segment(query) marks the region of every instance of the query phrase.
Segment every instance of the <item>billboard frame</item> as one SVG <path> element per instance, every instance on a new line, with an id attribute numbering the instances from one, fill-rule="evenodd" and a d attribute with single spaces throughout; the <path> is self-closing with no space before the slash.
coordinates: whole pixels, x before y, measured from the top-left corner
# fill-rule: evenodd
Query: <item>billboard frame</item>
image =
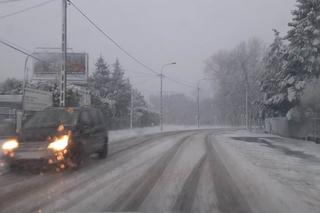
<path id="1" fill-rule="evenodd" d="M 56 55 L 55 65 L 54 70 L 54 71 L 41 72 L 37 72 L 35 69 L 36 60 L 34 59 L 33 58 L 32 76 L 32 80 L 43 82 L 44 81 L 58 81 L 59 79 L 59 75 L 61 71 L 61 67 L 59 64 L 60 57 L 57 57 L 58 54 L 58 56 L 62 54 L 61 52 L 42 51 L 38 51 L 33 53 L 33 55 L 34 55 L 41 59 L 41 54 L 46 55 L 51 55 L 49 54 Z M 88 81 L 89 75 L 89 54 L 85 52 L 75 52 L 71 51 L 73 52 L 68 52 L 68 56 L 67 61 L 69 61 L 70 55 L 75 54 L 73 55 L 79 54 L 84 56 L 84 67 L 85 65 L 84 71 L 80 73 L 67 71 L 66 75 L 68 84 L 69 83 L 79 85 L 86 85 Z"/>

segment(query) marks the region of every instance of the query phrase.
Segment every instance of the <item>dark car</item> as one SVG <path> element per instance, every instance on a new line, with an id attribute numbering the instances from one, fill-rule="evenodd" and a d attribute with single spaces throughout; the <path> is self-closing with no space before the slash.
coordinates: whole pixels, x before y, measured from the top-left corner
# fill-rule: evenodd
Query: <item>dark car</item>
<path id="1" fill-rule="evenodd" d="M 108 151 L 108 133 L 101 111 L 91 107 L 67 108 L 58 108 L 52 107 L 37 113 L 28 121 L 25 124 L 19 133 L 16 138 L 9 139 L 1 146 L 6 159 L 11 166 L 17 166 L 28 163 L 35 164 L 41 162 L 41 163 L 58 165 L 61 169 L 67 166 L 74 168 L 78 168 L 81 164 L 84 158 L 90 154 L 97 153 L 100 158 L 106 158 Z"/>

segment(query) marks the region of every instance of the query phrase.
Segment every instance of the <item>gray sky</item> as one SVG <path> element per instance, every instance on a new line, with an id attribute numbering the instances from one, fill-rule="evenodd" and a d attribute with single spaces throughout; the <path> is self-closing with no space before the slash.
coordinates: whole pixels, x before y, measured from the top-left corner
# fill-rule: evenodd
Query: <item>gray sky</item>
<path id="1" fill-rule="evenodd" d="M 294 9 L 295 0 L 72 0 L 92 19 L 133 55 L 154 69 L 160 70 L 162 64 L 174 61 L 178 62 L 176 66 L 168 67 L 166 74 L 174 78 L 193 83 L 202 78 L 205 59 L 220 49 L 229 49 L 251 37 L 257 37 L 268 43 L 272 41 L 273 37 L 272 29 L 275 28 L 284 33 L 288 30 L 287 24 L 291 18 L 290 10 Z M 68 46 L 75 51 L 84 51 L 89 53 L 91 64 L 90 70 L 92 71 L 94 62 L 101 53 L 109 63 L 113 63 L 117 57 L 126 71 L 126 75 L 131 79 L 132 83 L 146 95 L 157 93 L 159 89 L 159 79 L 150 74 L 142 67 L 134 62 L 96 31 L 70 6 L 68 10 Z M 60 47 L 61 17 L 61 1 L 57 0 L 47 5 L 15 16 L 0 20 L 0 39 L 5 39 L 21 46 L 31 52 L 37 47 Z M 0 65 L 2 78 L 11 77 L 22 78 L 25 56 L 0 44 Z M 14 3 L 0 3 L 0 16 L 38 3 L 45 0 L 22 0 Z M 194 94 L 193 90 L 166 80 L 165 88 L 169 93 L 174 91 Z"/>

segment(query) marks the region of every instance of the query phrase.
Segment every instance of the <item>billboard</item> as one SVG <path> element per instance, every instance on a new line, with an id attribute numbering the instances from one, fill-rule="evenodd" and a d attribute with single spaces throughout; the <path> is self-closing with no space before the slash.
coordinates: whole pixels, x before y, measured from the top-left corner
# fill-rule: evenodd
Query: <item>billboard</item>
<path id="1" fill-rule="evenodd" d="M 58 79 L 58 76 L 61 70 L 62 57 L 62 53 L 52 52 L 36 52 L 32 55 L 40 60 L 33 59 L 33 80 L 53 80 Z M 87 82 L 88 66 L 88 54 L 84 53 L 67 53 L 67 60 L 66 67 L 67 77 L 68 81 L 74 83 L 81 83 L 79 82 L 85 83 Z"/>

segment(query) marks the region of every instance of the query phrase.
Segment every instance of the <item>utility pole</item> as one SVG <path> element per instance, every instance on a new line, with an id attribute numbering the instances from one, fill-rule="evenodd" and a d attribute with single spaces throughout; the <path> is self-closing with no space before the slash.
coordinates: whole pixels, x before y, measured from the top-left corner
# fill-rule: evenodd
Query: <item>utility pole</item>
<path id="1" fill-rule="evenodd" d="M 160 78 L 160 85 L 161 83 L 160 88 L 160 129 L 162 133 L 163 130 L 163 75 L 161 71 Z"/>
<path id="2" fill-rule="evenodd" d="M 26 89 L 28 78 L 28 69 L 27 67 L 28 61 L 30 57 L 30 55 L 28 55 L 25 60 L 24 71 L 23 88 L 21 89 L 23 89 L 22 93 L 23 91 L 22 100 L 22 116 L 21 121 L 18 121 L 18 118 L 17 121 L 17 126 L 21 126 L 20 127 L 23 125 L 25 113 L 25 104 L 26 98 L 25 100 Z M 22 122 L 20 123 L 18 125 L 18 122 Z"/>
<path id="3" fill-rule="evenodd" d="M 60 78 L 60 107 L 65 107 L 66 105 L 66 93 L 67 75 L 67 70 L 66 72 L 67 65 L 66 67 L 67 61 L 67 1 L 69 0 L 62 0 L 62 50 L 62 60 Z"/>
<path id="4" fill-rule="evenodd" d="M 246 128 L 249 129 L 249 116 L 248 101 L 248 88 L 246 85 L 246 92 L 245 90 L 246 93 L 245 95 L 246 101 L 245 105 L 246 103 Z"/>
<path id="5" fill-rule="evenodd" d="M 132 87 L 131 90 L 131 101 L 130 106 L 131 104 L 130 109 L 130 129 L 134 128 L 133 127 L 133 100 L 134 96 L 133 93 L 134 91 Z"/>
<path id="6" fill-rule="evenodd" d="M 200 88 L 198 83 L 197 92 L 197 127 L 200 128 Z"/>
<path id="7" fill-rule="evenodd" d="M 22 90 L 23 88 L 22 104 L 22 113 L 24 116 L 25 108 L 25 96 L 27 81 L 28 80 L 27 73 L 28 70 L 27 65 L 28 61 L 30 57 L 29 55 L 28 55 L 25 60 L 24 73 L 23 86 Z"/>
<path id="8" fill-rule="evenodd" d="M 245 108 L 246 114 L 246 128 L 251 131 L 251 127 L 249 121 L 249 92 L 250 88 L 249 88 L 250 86 L 248 78 L 248 75 L 246 69 L 246 67 L 243 62 L 241 65 L 242 69 L 245 79 L 244 78 L 245 82 L 245 100 L 246 110 Z"/>

